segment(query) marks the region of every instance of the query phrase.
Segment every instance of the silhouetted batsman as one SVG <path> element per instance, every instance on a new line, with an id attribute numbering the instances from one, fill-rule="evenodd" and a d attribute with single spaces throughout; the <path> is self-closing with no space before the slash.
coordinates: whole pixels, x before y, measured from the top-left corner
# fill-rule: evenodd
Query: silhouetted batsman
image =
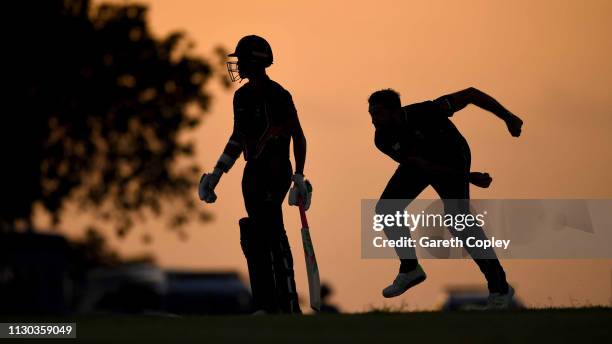
<path id="1" fill-rule="evenodd" d="M 242 152 L 246 161 L 242 182 L 242 191 L 248 217 L 239 220 L 241 245 L 247 261 L 252 292 L 257 312 L 276 313 L 301 313 L 294 280 L 293 261 L 283 222 L 282 203 L 293 179 L 294 186 L 291 191 L 299 194 L 289 199 L 304 199 L 307 208 L 310 202 L 303 175 L 306 151 L 306 142 L 291 95 L 288 91 L 267 76 L 266 70 L 273 62 L 272 49 L 266 40 L 258 36 L 252 35 L 241 38 L 234 52 L 228 56 L 237 58 L 237 62 L 228 62 L 228 70 L 232 81 L 249 80 L 235 92 L 233 101 L 234 123 L 232 134 L 212 173 L 203 175 L 199 187 L 200 198 L 211 204 L 216 198 L 214 190 L 222 174 L 228 172 Z M 295 173 L 292 169 L 289 150 L 291 138 L 293 139 L 295 162 Z"/>
<path id="2" fill-rule="evenodd" d="M 517 138 L 520 134 L 523 122 L 490 96 L 475 88 L 470 88 L 435 99 L 402 107 L 399 94 L 393 90 L 387 89 L 375 92 L 368 98 L 369 110 L 375 129 L 375 144 L 378 149 L 399 163 L 399 167 L 389 181 L 375 210 L 379 213 L 393 214 L 397 211 L 402 211 L 430 184 L 442 199 L 446 214 L 465 214 L 469 212 L 469 183 L 485 188 L 489 186 L 492 180 L 488 173 L 470 172 L 471 155 L 468 143 L 449 119 L 454 113 L 472 104 L 489 111 L 504 121 L 511 135 Z M 507 308 L 515 292 L 507 283 L 505 273 L 493 250 L 467 249 L 487 280 L 490 294 L 488 308 Z M 414 248 L 395 248 L 401 260 L 399 272 L 393 283 L 383 290 L 383 297 L 396 297 L 425 280 L 426 275 L 416 258 Z M 485 236 L 480 228 L 467 228 L 462 231 L 451 231 L 455 236 L 470 235 Z M 391 240 L 401 234 L 397 227 L 387 227 L 384 232 Z"/>

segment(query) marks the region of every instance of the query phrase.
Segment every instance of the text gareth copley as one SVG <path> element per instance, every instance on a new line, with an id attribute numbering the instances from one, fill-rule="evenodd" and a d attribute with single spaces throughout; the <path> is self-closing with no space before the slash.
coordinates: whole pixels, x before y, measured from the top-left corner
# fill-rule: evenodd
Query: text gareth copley
<path id="1" fill-rule="evenodd" d="M 510 244 L 511 240 L 507 239 L 495 239 L 495 237 L 491 237 L 491 239 L 477 239 L 474 237 L 470 237 L 465 240 L 465 242 L 459 238 L 443 239 L 432 239 L 429 237 L 422 237 L 418 240 L 407 237 L 401 237 L 400 239 L 394 240 L 385 239 L 379 236 L 374 238 L 372 242 L 374 247 L 379 248 L 383 248 L 387 247 L 391 248 L 400 247 L 410 247 L 415 248 L 418 246 L 425 248 L 435 248 L 476 247 L 485 249 L 494 248 L 500 248 L 507 250 Z"/>

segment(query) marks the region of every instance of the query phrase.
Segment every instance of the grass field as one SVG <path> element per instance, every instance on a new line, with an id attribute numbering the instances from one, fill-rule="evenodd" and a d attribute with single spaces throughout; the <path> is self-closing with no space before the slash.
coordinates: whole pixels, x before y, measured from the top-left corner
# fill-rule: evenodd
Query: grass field
<path id="1" fill-rule="evenodd" d="M 399 313 L 377 313 L 309 316 L 199 316 L 173 318 L 154 316 L 88 316 L 75 318 L 25 318 L 21 316 L 14 318 L 1 317 L 1 322 L 30 321 L 68 321 L 77 323 L 77 340 L 63 340 L 67 342 L 84 342 L 113 343 L 119 342 L 216 343 L 379 343 L 383 341 L 390 343 L 538 343 L 579 343 L 612 342 L 612 308 L 584 308 L 577 309 L 524 310 L 503 312 L 455 312 L 451 313 L 429 312 Z M 57 340 L 45 339 L 52 342 Z"/>

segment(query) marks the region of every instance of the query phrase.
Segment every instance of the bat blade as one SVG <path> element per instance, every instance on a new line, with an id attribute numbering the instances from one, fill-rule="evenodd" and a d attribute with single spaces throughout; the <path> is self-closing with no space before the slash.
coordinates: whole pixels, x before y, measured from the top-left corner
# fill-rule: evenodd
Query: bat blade
<path id="1" fill-rule="evenodd" d="M 307 274 L 310 298 L 310 305 L 313 310 L 320 311 L 321 305 L 321 291 L 319 271 L 309 229 L 308 227 L 303 227 L 301 230 Z"/>

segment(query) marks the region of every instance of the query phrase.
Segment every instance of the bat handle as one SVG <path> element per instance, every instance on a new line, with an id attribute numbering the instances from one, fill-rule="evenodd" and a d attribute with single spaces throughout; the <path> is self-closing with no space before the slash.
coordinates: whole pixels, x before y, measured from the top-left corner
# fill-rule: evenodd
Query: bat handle
<path id="1" fill-rule="evenodd" d="M 305 210 L 302 201 L 301 197 L 298 201 L 299 203 L 299 209 L 302 226 L 302 228 L 309 228 Z"/>

